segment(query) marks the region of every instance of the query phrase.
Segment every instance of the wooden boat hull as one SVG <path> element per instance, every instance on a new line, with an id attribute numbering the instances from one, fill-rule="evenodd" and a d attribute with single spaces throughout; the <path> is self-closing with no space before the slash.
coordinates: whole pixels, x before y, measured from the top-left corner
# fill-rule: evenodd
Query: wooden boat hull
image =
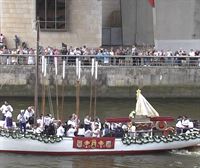
<path id="1" fill-rule="evenodd" d="M 28 139 L 24 138 L 20 139 L 13 139 L 12 137 L 6 138 L 8 137 L 0 137 L 0 152 L 10 152 L 14 153 L 31 154 L 36 154 L 57 155 L 94 155 L 100 154 L 104 155 L 109 154 L 142 154 L 156 152 L 173 150 L 174 149 L 180 149 L 195 146 L 200 143 L 200 139 L 199 138 L 195 139 L 176 141 L 170 142 L 164 143 L 166 142 L 161 142 L 157 143 L 155 142 L 143 144 L 131 144 L 129 145 L 123 144 L 121 139 L 114 139 L 114 145 L 113 149 L 98 149 L 94 148 L 86 149 L 81 149 L 74 147 L 74 142 L 73 138 L 65 138 L 60 142 L 50 143 L 46 143 L 35 140 Z"/>

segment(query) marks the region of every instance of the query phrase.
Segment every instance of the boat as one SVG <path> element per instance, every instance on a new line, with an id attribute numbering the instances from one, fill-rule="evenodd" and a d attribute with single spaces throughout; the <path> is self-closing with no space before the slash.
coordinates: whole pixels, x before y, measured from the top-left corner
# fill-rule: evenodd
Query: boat
<path id="1" fill-rule="evenodd" d="M 194 129 L 181 134 L 177 134 L 173 127 L 169 126 L 168 127 L 168 123 L 174 120 L 172 117 L 163 117 L 159 116 L 159 114 L 145 98 L 141 93 L 141 90 L 137 90 L 137 100 L 135 108 L 130 114 L 130 115 L 124 118 L 109 118 L 105 119 L 105 123 L 121 125 L 125 123 L 132 123 L 135 127 L 135 131 L 131 132 L 126 132 L 120 137 L 114 136 L 112 135 L 104 137 L 81 137 L 77 136 L 73 137 L 58 137 L 54 135 L 47 136 L 46 134 L 39 134 L 32 132 L 22 133 L 18 130 L 11 130 L 3 128 L 0 128 L 0 152 L 4 152 L 26 154 L 66 155 L 91 155 L 130 154 L 140 154 L 173 150 L 176 149 L 181 149 L 195 146 L 200 143 L 200 134 L 198 129 Z M 37 107 L 38 101 L 37 94 L 36 92 L 35 98 L 35 112 L 37 112 Z M 38 66 L 36 60 L 36 74 L 38 74 Z M 37 92 L 37 84 L 38 80 L 36 77 L 36 90 Z M 79 107 L 77 107 L 78 111 L 79 113 Z"/>
<path id="2" fill-rule="evenodd" d="M 109 118 L 105 119 L 105 122 L 110 123 L 121 123 L 134 122 L 136 126 L 136 130 L 135 133 L 139 135 L 131 136 L 128 134 L 126 134 L 122 137 L 118 138 L 113 136 L 105 137 L 64 137 L 48 136 L 40 134 L 35 134 L 31 132 L 24 134 L 22 134 L 17 131 L 11 131 L 3 129 L 0 130 L 0 152 L 7 152 L 27 154 L 27 153 L 34 154 L 59 155 L 93 155 L 100 154 L 104 155 L 109 154 L 140 154 L 173 150 L 176 149 L 181 149 L 195 146 L 200 143 L 200 135 L 199 130 L 192 130 L 189 132 L 180 134 L 176 134 L 173 130 L 167 130 L 172 127 L 166 127 L 166 123 L 173 121 L 173 117 L 161 117 L 142 95 L 140 90 L 137 93 L 137 99 L 135 113 L 135 117 L 133 118 L 128 117 L 122 118 Z M 162 134 L 157 134 L 156 133 L 155 127 L 159 127 Z M 140 134 L 145 132 L 149 136 Z M 159 125 L 156 123 L 161 123 L 165 123 Z M 163 134 L 164 132 L 168 134 Z"/>

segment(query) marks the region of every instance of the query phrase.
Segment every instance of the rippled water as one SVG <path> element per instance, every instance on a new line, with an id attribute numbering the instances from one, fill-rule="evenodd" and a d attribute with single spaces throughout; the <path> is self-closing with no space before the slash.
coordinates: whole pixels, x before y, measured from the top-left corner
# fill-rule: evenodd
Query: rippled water
<path id="1" fill-rule="evenodd" d="M 119 168 L 164 168 L 162 167 L 169 168 L 200 168 L 200 152 L 193 152 L 189 153 L 184 151 L 179 152 L 163 153 L 148 155 L 140 155 L 118 156 L 61 156 L 56 157 L 54 156 L 38 156 L 28 155 L 6 154 L 0 154 L 0 159 L 1 167 L 23 168 L 27 167 L 32 168 L 38 167 L 37 168 L 81 168 L 112 168 L 110 167 Z"/>
<path id="2" fill-rule="evenodd" d="M 164 168 L 200 168 L 200 152 L 197 148 L 195 151 L 179 150 L 180 151 L 165 152 L 148 155 L 128 155 L 122 156 L 120 155 L 114 156 L 111 155 L 107 156 L 45 156 L 10 154 L 0 154 L 0 167 L 3 168 L 28 168 L 45 168 L 49 167 L 54 168 L 101 168 L 103 167 L 108 168 L 112 167 L 117 168 Z M 171 116 L 177 117 L 179 115 L 186 115 L 194 119 L 200 119 L 200 99 L 164 99 L 150 99 L 149 101 L 160 114 L 160 115 Z M 97 114 L 102 120 L 106 117 L 126 117 L 135 107 L 135 100 L 129 99 L 101 99 L 97 98 Z M 0 98 L 0 104 L 6 99 L 14 108 L 14 114 L 15 118 L 20 109 L 23 109 L 32 104 L 33 98 Z M 64 108 L 65 110 L 65 118 L 67 118 L 71 113 L 75 112 L 75 99 L 66 99 Z M 89 100 L 82 97 L 81 102 L 81 109 L 80 113 L 82 119 L 89 111 Z M 55 112 L 55 101 L 53 101 L 54 109 Z"/>

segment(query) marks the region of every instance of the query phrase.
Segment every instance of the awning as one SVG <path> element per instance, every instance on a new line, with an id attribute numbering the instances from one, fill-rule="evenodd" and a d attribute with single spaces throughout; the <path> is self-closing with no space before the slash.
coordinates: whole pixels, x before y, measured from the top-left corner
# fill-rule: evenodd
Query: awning
<path id="1" fill-rule="evenodd" d="M 169 116 L 159 116 L 157 117 L 153 117 L 149 119 L 152 121 L 163 121 L 170 122 L 174 121 L 174 118 Z"/>
<path id="2" fill-rule="evenodd" d="M 131 122 L 131 119 L 127 117 L 125 118 L 106 118 L 105 121 L 107 122 L 120 123 Z"/>

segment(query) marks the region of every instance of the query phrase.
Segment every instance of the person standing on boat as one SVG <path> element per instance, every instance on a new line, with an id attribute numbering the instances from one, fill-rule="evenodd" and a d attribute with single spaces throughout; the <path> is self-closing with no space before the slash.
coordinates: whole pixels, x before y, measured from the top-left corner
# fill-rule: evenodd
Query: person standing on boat
<path id="1" fill-rule="evenodd" d="M 101 132 L 99 126 L 100 125 L 96 123 L 95 126 L 94 131 L 93 129 L 92 134 L 93 132 L 92 137 L 100 137 L 101 136 Z"/>
<path id="2" fill-rule="evenodd" d="M 117 126 L 114 131 L 115 131 L 114 134 L 115 132 L 115 137 L 120 138 L 124 136 L 124 129 L 123 131 L 122 126 L 120 122 L 118 125 L 117 123 Z"/>
<path id="3" fill-rule="evenodd" d="M 34 112 L 33 107 L 30 106 L 26 109 L 25 114 L 25 115 L 28 121 L 28 123 L 30 126 L 30 128 L 32 128 L 34 123 Z"/>
<path id="4" fill-rule="evenodd" d="M 25 110 L 21 110 L 19 116 L 18 114 L 17 119 L 19 122 L 20 131 L 25 133 L 26 131 L 26 125 L 27 119 L 25 115 Z"/>
<path id="5" fill-rule="evenodd" d="M 73 114 L 69 116 L 69 118 L 67 122 L 67 125 L 74 125 L 72 126 L 77 128 L 80 122 L 80 120 L 79 120 L 77 115 L 73 113 Z"/>
<path id="6" fill-rule="evenodd" d="M 95 121 L 91 121 L 91 126 L 92 130 L 94 130 L 96 126 L 94 125 L 98 124 L 100 131 L 102 129 L 102 125 L 99 118 L 97 117 L 93 120 Z"/>
<path id="7" fill-rule="evenodd" d="M 182 116 L 180 116 L 177 118 L 176 129 L 177 134 L 183 133 L 184 125 L 182 123 Z"/>
<path id="8" fill-rule="evenodd" d="M 44 117 L 42 113 L 40 116 L 41 117 L 37 119 L 37 123 L 44 131 Z"/>
<path id="9" fill-rule="evenodd" d="M 8 109 L 9 107 L 9 111 L 12 112 L 13 112 L 13 109 L 11 105 L 10 106 L 6 100 L 3 105 L 0 107 L 0 111 L 2 112 L 2 120 L 4 121 L 6 117 L 5 116 L 6 112 Z"/>
<path id="10" fill-rule="evenodd" d="M 54 117 L 53 119 L 51 114 L 46 114 L 48 115 L 44 117 L 44 132 L 48 135 L 54 135 L 55 134 L 55 130 L 53 122 L 54 121 Z"/>
<path id="11" fill-rule="evenodd" d="M 128 122 L 130 123 L 127 123 L 127 128 L 128 126 L 127 130 L 128 128 L 128 134 L 132 137 L 136 137 L 136 127 L 132 122 Z"/>
<path id="12" fill-rule="evenodd" d="M 57 137 L 61 137 L 64 136 L 65 130 L 62 125 L 62 122 L 60 121 L 58 121 L 58 126 L 57 124 L 58 127 L 56 133 Z"/>
<path id="13" fill-rule="evenodd" d="M 88 131 L 86 130 L 91 129 L 91 119 L 88 114 L 84 119 L 84 123 L 85 131 Z"/>
<path id="14" fill-rule="evenodd" d="M 186 117 L 188 116 L 183 116 L 182 119 L 182 125 L 184 126 L 183 133 L 185 133 L 189 128 L 189 122 L 190 122 L 188 118 Z"/>
<path id="15" fill-rule="evenodd" d="M 84 137 L 92 137 L 93 133 L 90 127 L 87 131 L 86 129 L 85 132 Z"/>
<path id="16" fill-rule="evenodd" d="M 75 127 L 73 125 L 69 125 L 69 129 L 67 131 L 67 136 L 70 137 L 75 137 L 75 132 L 77 131 Z"/>
<path id="17" fill-rule="evenodd" d="M 111 136 L 111 132 L 108 125 L 105 123 L 103 127 L 102 134 L 103 137 L 110 137 Z"/>
<path id="18" fill-rule="evenodd" d="M 41 125 L 38 123 L 37 123 L 35 128 L 33 129 L 33 133 L 37 134 L 41 134 L 43 131 L 44 130 L 42 126 L 41 128 Z"/>
<path id="19" fill-rule="evenodd" d="M 77 136 L 84 137 L 85 133 L 85 129 L 83 124 L 79 124 L 81 125 L 79 126 L 77 132 Z"/>
<path id="20" fill-rule="evenodd" d="M 7 106 L 7 110 L 5 114 L 5 120 L 6 128 L 11 129 L 13 125 L 12 118 L 12 113 L 10 108 L 8 107 Z"/>

